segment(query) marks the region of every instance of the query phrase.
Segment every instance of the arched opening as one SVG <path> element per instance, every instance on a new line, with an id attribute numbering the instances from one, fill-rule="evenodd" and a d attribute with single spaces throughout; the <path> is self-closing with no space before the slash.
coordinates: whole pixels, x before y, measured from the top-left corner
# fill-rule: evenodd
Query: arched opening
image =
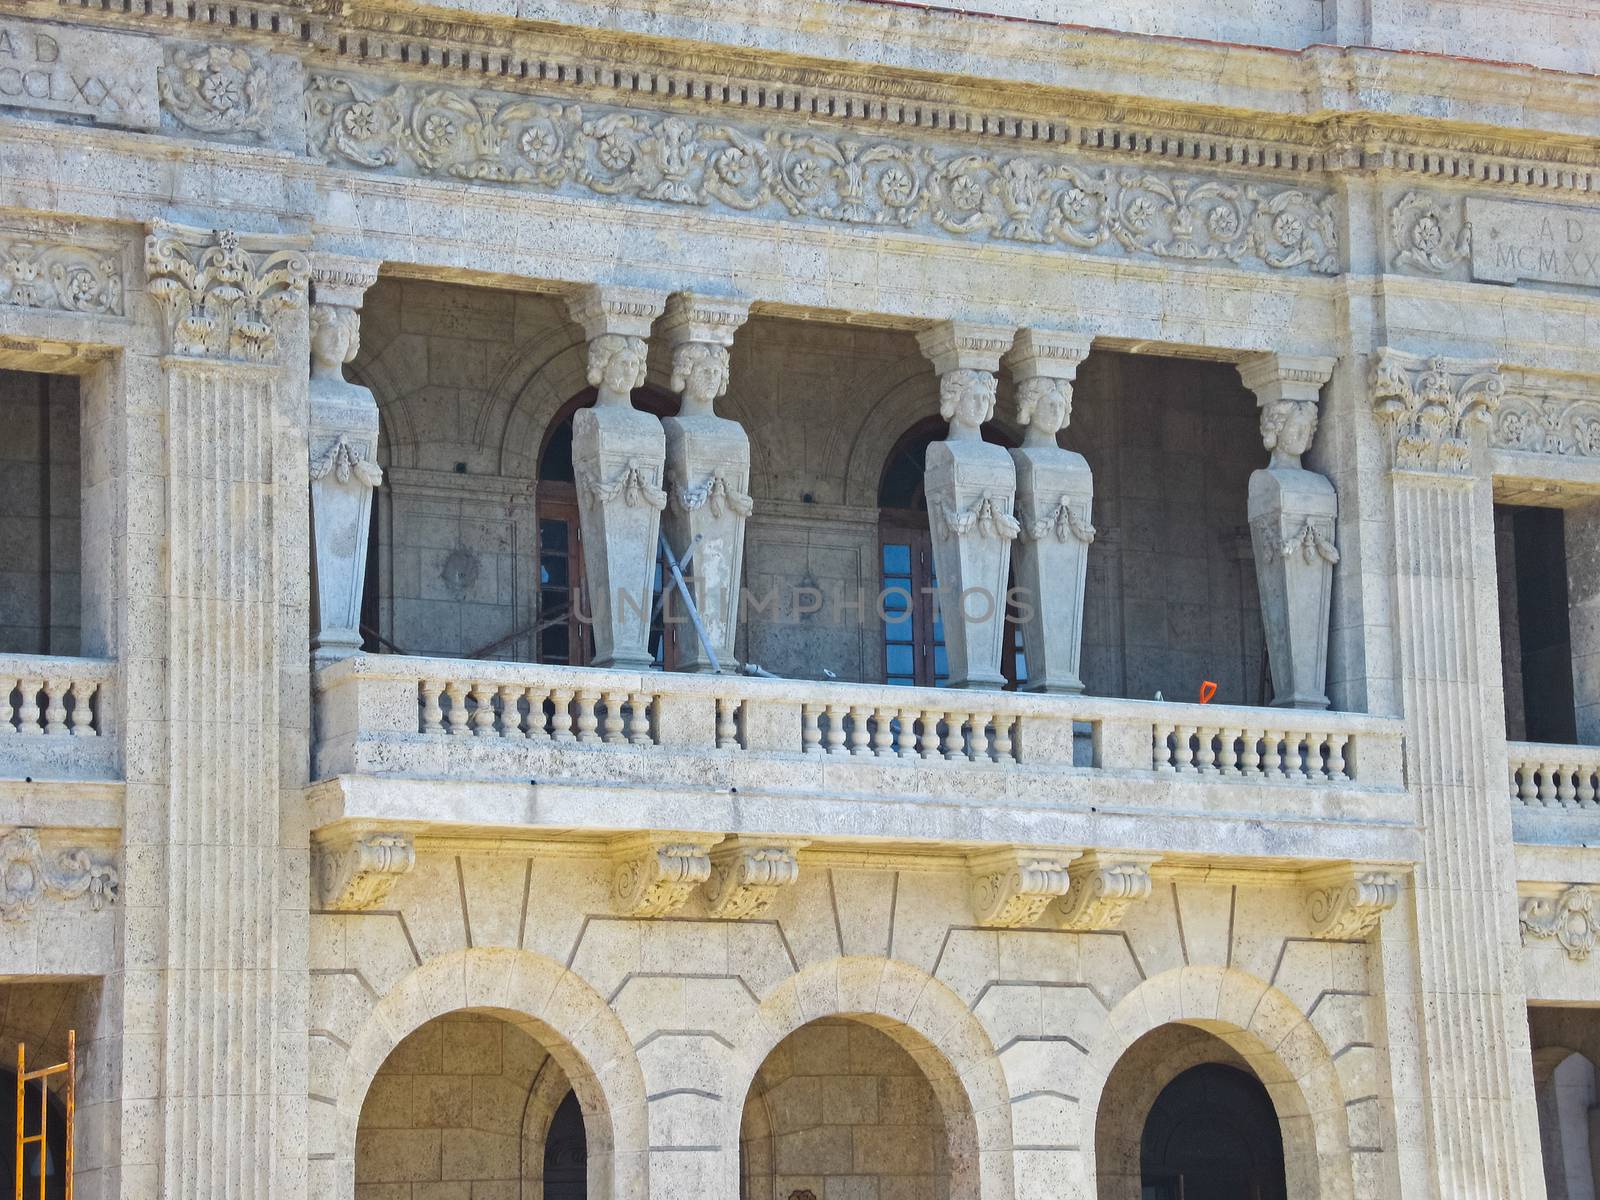
<path id="1" fill-rule="evenodd" d="M 1131 1044 L 1108 1076 L 1096 1116 L 1095 1143 L 1099 1200 L 1287 1200 L 1293 1178 L 1296 1200 L 1320 1194 L 1315 1136 L 1297 1089 L 1291 1084 L 1266 1085 L 1242 1051 L 1208 1030 L 1182 1023 L 1155 1028 Z"/>
<path id="2" fill-rule="evenodd" d="M 1600 1162 L 1600 1083 L 1594 1063 L 1583 1054 L 1552 1046 L 1534 1052 L 1535 1087 L 1546 1194 L 1552 1200 L 1596 1200 L 1600 1187 L 1595 1168 Z"/>
<path id="3" fill-rule="evenodd" d="M 886 457 L 878 488 L 880 575 L 884 641 L 883 671 L 885 683 L 909 686 L 941 686 L 949 679 L 943 625 L 934 596 L 937 585 L 924 483 L 924 467 L 928 445 L 947 436 L 948 423 L 935 416 L 917 423 L 904 433 Z M 1021 626 L 1013 619 L 1008 619 L 1001 666 L 1010 690 L 1026 682 L 1026 660 L 1023 652 Z M 985 441 L 1010 448 L 1017 444 L 992 421 L 982 428 Z"/>
<path id="4" fill-rule="evenodd" d="M 420 1200 L 437 1195 L 514 1196 L 522 1200 L 581 1200 L 588 1195 L 588 1146 L 593 1139 L 584 1121 L 605 1121 L 601 1113 L 586 1114 L 566 1073 L 535 1023 L 492 1012 L 465 1010 L 431 1018 L 398 1043 L 377 1070 L 363 1101 L 356 1130 L 355 1177 L 357 1200 Z"/>
<path id="5" fill-rule="evenodd" d="M 744 1104 L 740 1129 L 740 1200 L 823 1200 L 827 1196 L 935 1196 L 977 1200 L 976 1143 L 971 1111 L 949 1066 L 920 1036 L 898 1023 L 862 1017 L 832 1017 L 812 1021 L 791 1032 L 770 1052 L 757 1071 Z"/>
<path id="6" fill-rule="evenodd" d="M 535 614 L 535 658 L 538 662 L 586 666 L 592 654 L 591 631 L 581 616 L 588 611 L 583 582 L 583 555 L 572 453 L 574 413 L 595 403 L 597 390 L 590 386 L 568 401 L 547 426 L 539 452 L 536 484 L 538 584 Z M 652 622 L 649 649 L 657 665 L 669 670 L 675 659 L 675 642 L 682 626 L 657 614 Z M 658 417 L 674 415 L 680 405 L 677 396 L 647 385 L 633 393 L 633 405 Z M 659 597 L 662 587 L 661 570 L 658 563 L 653 584 L 654 596 Z"/>

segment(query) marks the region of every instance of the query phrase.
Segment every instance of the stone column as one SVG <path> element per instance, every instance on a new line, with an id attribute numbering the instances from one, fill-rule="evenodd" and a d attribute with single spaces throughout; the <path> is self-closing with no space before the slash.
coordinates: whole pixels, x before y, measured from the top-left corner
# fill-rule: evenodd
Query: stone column
<path id="1" fill-rule="evenodd" d="M 1263 442 L 1271 458 L 1268 466 L 1250 475 L 1247 506 L 1276 707 L 1327 709 L 1326 685 L 1332 570 L 1339 558 L 1335 543 L 1337 496 L 1326 477 L 1301 467 L 1301 456 L 1309 449 L 1317 427 L 1319 388 L 1330 379 L 1336 361 L 1330 358 L 1255 354 L 1237 367 L 1244 384 L 1257 396 Z"/>
<path id="2" fill-rule="evenodd" d="M 588 337 L 588 381 L 599 390 L 596 404 L 573 417 L 573 460 L 584 549 L 584 566 L 594 641 L 593 666 L 642 669 L 652 665 L 648 644 L 654 563 L 657 559 L 660 517 L 668 499 L 662 481 L 666 440 L 659 418 L 631 407 L 631 393 L 646 381 L 646 340 L 654 319 L 664 311 L 664 297 L 643 290 L 591 285 L 568 296 L 569 312 Z"/>
<path id="3" fill-rule="evenodd" d="M 1096 536 L 1092 521 L 1093 477 L 1085 457 L 1058 446 L 1057 435 L 1070 421 L 1073 381 L 1079 364 L 1088 354 L 1091 340 L 1084 335 L 1023 329 L 1006 359 L 1016 392 L 1017 419 L 1026 429 L 1023 446 L 1009 451 L 1016 471 L 1016 513 L 1022 530 L 1014 552 L 1014 581 L 1026 600 L 1022 627 L 1027 666 L 1026 691 L 1077 693 L 1083 691 L 1080 666 L 1088 546 Z"/>
<path id="4" fill-rule="evenodd" d="M 373 492 L 383 479 L 376 458 L 379 412 L 370 390 L 344 380 L 341 368 L 358 354 L 359 310 L 365 292 L 377 280 L 377 262 L 318 253 L 312 256 L 313 304 L 310 317 L 309 439 L 313 549 L 312 574 L 315 603 L 313 657 L 318 665 L 357 653 L 363 644 L 359 628 Z"/>
<path id="5" fill-rule="evenodd" d="M 666 440 L 666 474 L 669 499 L 663 523 L 668 543 L 680 560 L 693 544 L 695 553 L 688 569 L 691 589 L 716 661 L 724 672 L 733 669 L 746 520 L 753 508 L 749 488 L 749 440 L 739 423 L 714 414 L 713 401 L 726 391 L 729 378 L 729 350 L 735 332 L 749 314 L 745 302 L 678 294 L 669 299 L 662 330 L 672 350 L 672 389 L 682 397 L 679 415 L 662 419 Z M 710 671 L 712 660 L 696 636 L 686 629 L 677 666 L 686 671 Z"/>
<path id="6" fill-rule="evenodd" d="M 1406 775 L 1417 802 L 1422 850 L 1414 878 L 1423 1090 L 1434 1196 L 1514 1200 L 1541 1195 L 1541 1169 L 1521 960 L 1510 810 L 1505 799 L 1505 744 L 1496 639 L 1491 487 L 1487 472 L 1473 474 L 1473 430 L 1497 408 L 1503 388 L 1497 365 L 1418 359 L 1381 348 L 1371 361 L 1370 388 L 1376 415 L 1387 426 L 1395 551 L 1395 640 L 1406 723 Z"/>
<path id="7" fill-rule="evenodd" d="M 950 424 L 946 440 L 930 444 L 925 462 L 925 488 L 951 687 L 1000 689 L 1005 681 L 1000 669 L 1011 547 L 1021 527 L 1013 515 L 1017 472 L 1006 449 L 983 441 L 979 426 L 993 417 L 1000 355 L 1011 347 L 1012 332 L 962 323 L 944 322 L 918 335 L 919 344 L 940 377 L 940 414 Z"/>
<path id="8" fill-rule="evenodd" d="M 126 981 L 128 1022 L 123 1134 L 123 1186 L 138 1194 L 197 1199 L 297 1196 L 305 1191 L 306 1118 L 307 848 L 300 811 L 307 770 L 309 577 L 304 557 L 307 482 L 305 308 L 309 266 L 302 239 L 216 233 L 157 224 L 145 242 L 148 287 L 165 315 L 159 388 L 166 415 L 167 538 L 165 560 L 152 568 L 164 580 L 165 622 L 138 632 L 165 641 L 165 695 L 145 703 L 163 708 L 164 731 L 127 748 L 160 784 L 153 795 L 130 787 L 130 867 L 145 898 L 129 916 Z"/>

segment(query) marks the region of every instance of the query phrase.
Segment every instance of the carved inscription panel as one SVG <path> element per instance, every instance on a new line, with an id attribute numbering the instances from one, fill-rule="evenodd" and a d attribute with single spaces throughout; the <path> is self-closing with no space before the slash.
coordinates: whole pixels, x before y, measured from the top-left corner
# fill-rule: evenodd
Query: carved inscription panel
<path id="1" fill-rule="evenodd" d="M 1555 206 L 1470 198 L 1465 202 L 1471 230 L 1471 268 L 1474 279 L 1511 283 L 1526 280 L 1600 289 L 1600 212 Z"/>
<path id="2" fill-rule="evenodd" d="M 155 40 L 24 21 L 0 20 L 0 106 L 92 117 L 97 123 L 135 129 L 155 129 L 159 122 L 157 76 L 161 50 Z"/>

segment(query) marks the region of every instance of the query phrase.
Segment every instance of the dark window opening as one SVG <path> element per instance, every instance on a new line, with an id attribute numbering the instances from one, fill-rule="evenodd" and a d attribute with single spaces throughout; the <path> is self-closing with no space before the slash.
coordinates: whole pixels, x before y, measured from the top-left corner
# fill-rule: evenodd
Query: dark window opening
<path id="1" fill-rule="evenodd" d="M 1221 1064 L 1201 1064 L 1178 1075 L 1161 1092 L 1147 1117 L 1141 1141 L 1142 1200 L 1286 1200 L 1287 1190 L 1281 1129 L 1270 1098 L 1262 1084 L 1249 1073 Z"/>
<path id="2" fill-rule="evenodd" d="M 65 1109 L 55 1094 L 51 1093 L 46 1102 L 49 1108 L 45 1143 L 29 1143 L 24 1149 L 21 1176 L 24 1196 L 31 1200 L 40 1195 L 39 1188 L 41 1167 L 44 1175 L 44 1200 L 60 1200 L 65 1194 Z M 17 1178 L 16 1141 L 17 1119 L 17 1075 L 12 1071 L 0 1069 L 0 1185 L 10 1191 Z M 23 1117 L 24 1136 L 33 1137 L 39 1134 L 41 1082 L 35 1081 L 26 1088 Z"/>
<path id="3" fill-rule="evenodd" d="M 0 374 L 0 472 L 0 653 L 77 655 L 80 651 L 81 508 L 79 387 L 76 377 L 4 370 Z"/>
<path id="4" fill-rule="evenodd" d="M 1501 579 L 1502 634 L 1508 733 L 1515 740 L 1567 744 L 1577 741 L 1564 512 L 1560 509 L 1537 507 L 1499 507 L 1496 513 L 1498 566 Z"/>
<path id="5" fill-rule="evenodd" d="M 543 1162 L 543 1191 L 545 1200 L 587 1200 L 587 1162 L 586 1135 L 581 1107 L 574 1092 L 568 1091 L 552 1118 L 544 1145 Z"/>

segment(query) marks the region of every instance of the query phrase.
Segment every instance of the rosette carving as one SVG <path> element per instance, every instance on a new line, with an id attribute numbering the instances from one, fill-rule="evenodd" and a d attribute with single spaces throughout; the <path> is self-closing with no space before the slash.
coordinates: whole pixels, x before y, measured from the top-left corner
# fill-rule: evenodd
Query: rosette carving
<path id="1" fill-rule="evenodd" d="M 1490 430 L 1490 444 L 1497 448 L 1534 453 L 1587 458 L 1600 457 L 1600 398 L 1572 394 L 1507 392 Z"/>
<path id="2" fill-rule="evenodd" d="M 1444 275 L 1471 256 L 1471 228 L 1462 215 L 1459 204 L 1446 205 L 1426 194 L 1413 191 L 1405 194 L 1390 210 L 1390 234 L 1394 249 L 1392 265 L 1431 275 Z"/>
<path id="3" fill-rule="evenodd" d="M 105 315 L 123 314 L 123 280 L 117 252 L 110 248 L 95 248 L 47 241 L 0 236 L 0 303 L 30 308 Z"/>
<path id="4" fill-rule="evenodd" d="M 159 88 L 162 104 L 178 123 L 197 132 L 216 134 L 260 133 L 265 127 L 270 74 L 249 52 L 239 47 L 217 46 L 196 50 L 175 47 L 168 50 L 166 62 L 159 72 Z"/>

